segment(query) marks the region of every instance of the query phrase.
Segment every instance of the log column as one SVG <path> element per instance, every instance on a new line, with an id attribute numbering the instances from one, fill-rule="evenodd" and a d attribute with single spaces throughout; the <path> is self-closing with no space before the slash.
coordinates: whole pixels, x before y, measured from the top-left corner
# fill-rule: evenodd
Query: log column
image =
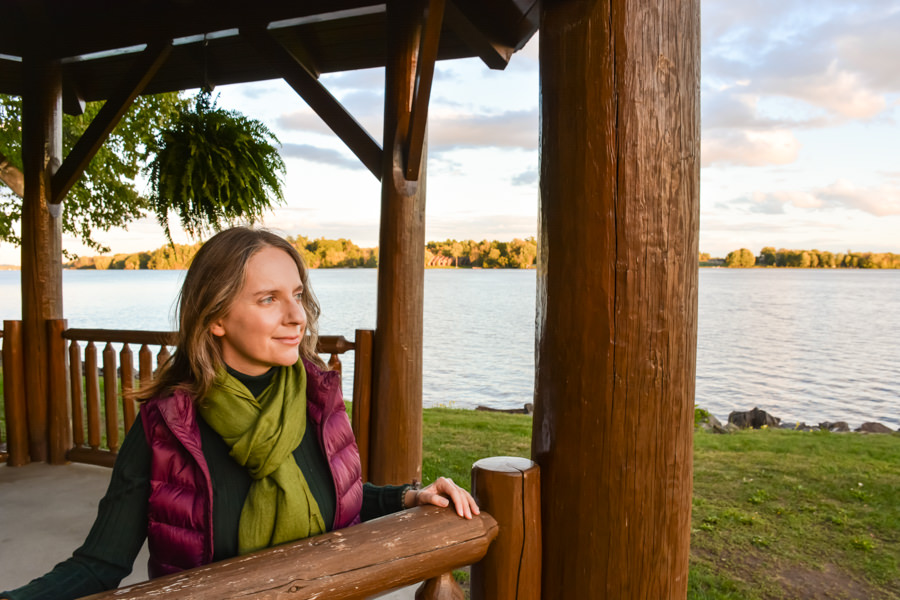
<path id="1" fill-rule="evenodd" d="M 685 598 L 687 585 L 692 481 L 692 444 L 697 315 L 697 262 L 699 219 L 699 0 L 561 0 L 543 3 L 540 29 L 541 113 L 539 244 L 536 350 L 537 367 L 532 452 L 541 469 L 543 538 L 542 591 L 543 598 Z"/>
<path id="2" fill-rule="evenodd" d="M 422 339 L 423 331 L 425 216 L 425 148 L 417 181 L 407 180 L 404 159 L 415 81 L 417 51 L 421 27 L 415 2 L 399 1 L 387 3 L 388 38 L 385 92 L 384 142 L 377 301 L 377 328 L 373 351 L 373 396 L 371 412 L 369 479 L 376 484 L 410 482 L 413 478 L 421 479 L 422 446 Z"/>
<path id="3" fill-rule="evenodd" d="M 62 111 L 61 72 L 59 62 L 33 54 L 24 56 L 23 69 L 25 79 L 22 120 L 22 154 L 24 178 L 24 194 L 21 219 L 21 287 L 24 343 L 25 385 L 29 432 L 29 448 L 32 461 L 43 461 L 48 459 L 48 384 L 49 376 L 47 320 L 62 318 L 61 217 L 51 215 L 48 202 L 51 195 L 51 177 L 59 167 L 62 157 Z"/>

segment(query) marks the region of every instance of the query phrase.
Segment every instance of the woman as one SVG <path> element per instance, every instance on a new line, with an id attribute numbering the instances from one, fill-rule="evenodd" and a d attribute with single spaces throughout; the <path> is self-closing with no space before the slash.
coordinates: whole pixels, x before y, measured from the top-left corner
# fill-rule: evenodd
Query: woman
<path id="1" fill-rule="evenodd" d="M 421 491 L 409 486 L 375 486 L 361 483 L 359 457 L 341 395 L 339 374 L 328 371 L 316 352 L 319 306 L 309 286 L 307 269 L 298 252 L 281 237 L 263 230 L 236 228 L 218 233 L 201 247 L 187 272 L 179 300 L 179 336 L 173 357 L 161 368 L 154 383 L 140 391 L 141 414 L 122 444 L 105 497 L 101 500 L 97 518 L 83 546 L 50 573 L 2 596 L 14 600 L 44 598 L 76 598 L 116 587 L 127 576 L 146 536 L 150 553 L 149 574 L 154 577 L 311 536 L 421 504 L 454 505 L 459 516 L 469 518 L 479 510 L 469 493 L 442 477 Z"/>

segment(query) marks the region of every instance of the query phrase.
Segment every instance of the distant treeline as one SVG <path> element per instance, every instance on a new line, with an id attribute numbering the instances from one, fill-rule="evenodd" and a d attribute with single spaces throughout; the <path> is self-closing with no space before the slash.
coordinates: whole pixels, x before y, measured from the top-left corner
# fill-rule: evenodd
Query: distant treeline
<path id="1" fill-rule="evenodd" d="M 451 240 L 440 242 L 428 242 L 425 249 L 425 266 L 434 267 L 452 266 L 486 268 L 527 268 L 534 265 L 537 252 L 536 240 L 531 237 L 524 240 L 516 239 L 509 242 L 467 240 L 463 241 Z M 120 270 L 149 269 L 154 270 L 186 269 L 203 242 L 190 245 L 178 244 L 166 245 L 152 251 L 106 256 L 80 257 L 65 264 L 64 268 L 77 269 Z M 324 238 L 312 239 L 302 236 L 286 238 L 299 251 L 310 268 L 373 268 L 378 266 L 378 248 L 361 248 L 348 239 L 329 240 Z"/>
<path id="2" fill-rule="evenodd" d="M 730 252 L 724 260 L 724 266 L 735 268 L 742 268 L 758 266 L 769 267 L 814 268 L 855 268 L 878 269 L 900 269 L 900 254 L 886 253 L 859 252 L 833 253 L 827 251 L 776 249 L 772 247 L 763 247 L 758 255 L 754 255 L 750 249 L 743 248 Z"/>

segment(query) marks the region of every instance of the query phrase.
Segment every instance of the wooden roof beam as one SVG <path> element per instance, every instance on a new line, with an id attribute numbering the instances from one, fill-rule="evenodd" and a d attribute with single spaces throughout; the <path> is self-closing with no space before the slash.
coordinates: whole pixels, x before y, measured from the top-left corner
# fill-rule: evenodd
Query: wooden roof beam
<path id="1" fill-rule="evenodd" d="M 423 155 L 429 103 L 435 65 L 446 4 L 445 0 L 427 0 L 425 24 L 420 42 L 416 66 L 415 87 L 413 96 L 409 128 L 406 146 L 406 179 L 412 181 L 417 180 Z"/>
<path id="2" fill-rule="evenodd" d="M 308 68 L 293 54 L 286 49 L 262 27 L 248 27 L 240 29 L 240 33 L 264 56 L 289 84 L 378 179 L 382 179 L 382 148 L 365 129 L 316 78 L 314 68 Z"/>
<path id="3" fill-rule="evenodd" d="M 139 56 L 136 63 L 115 93 L 108 99 L 81 137 L 69 153 L 52 179 L 51 206 L 60 204 L 67 193 L 82 174 L 92 159 L 135 100 L 165 61 L 173 47 L 170 40 L 151 43 Z"/>
<path id="4" fill-rule="evenodd" d="M 496 43 L 491 40 L 475 25 L 469 19 L 455 4 L 452 0 L 446 0 L 445 14 L 444 16 L 449 26 L 460 39 L 491 69 L 504 70 L 516 48 L 511 47 Z"/>

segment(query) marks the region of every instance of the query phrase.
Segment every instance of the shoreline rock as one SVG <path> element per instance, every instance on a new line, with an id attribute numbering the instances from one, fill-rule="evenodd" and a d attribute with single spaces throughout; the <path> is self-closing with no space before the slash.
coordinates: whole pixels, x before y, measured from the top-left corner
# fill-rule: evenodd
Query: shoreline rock
<path id="1" fill-rule="evenodd" d="M 827 431 L 835 433 L 847 433 L 852 432 L 872 434 L 887 434 L 896 433 L 893 429 L 879 422 L 866 422 L 856 429 L 851 429 L 847 421 L 821 422 L 817 425 L 808 425 L 804 422 L 788 423 L 783 423 L 781 419 L 761 409 L 755 407 L 748 411 L 733 411 L 729 414 L 728 423 L 724 425 L 711 413 L 706 414 L 698 421 L 697 426 L 714 433 L 725 434 L 744 429 L 776 428 L 800 431 Z"/>

